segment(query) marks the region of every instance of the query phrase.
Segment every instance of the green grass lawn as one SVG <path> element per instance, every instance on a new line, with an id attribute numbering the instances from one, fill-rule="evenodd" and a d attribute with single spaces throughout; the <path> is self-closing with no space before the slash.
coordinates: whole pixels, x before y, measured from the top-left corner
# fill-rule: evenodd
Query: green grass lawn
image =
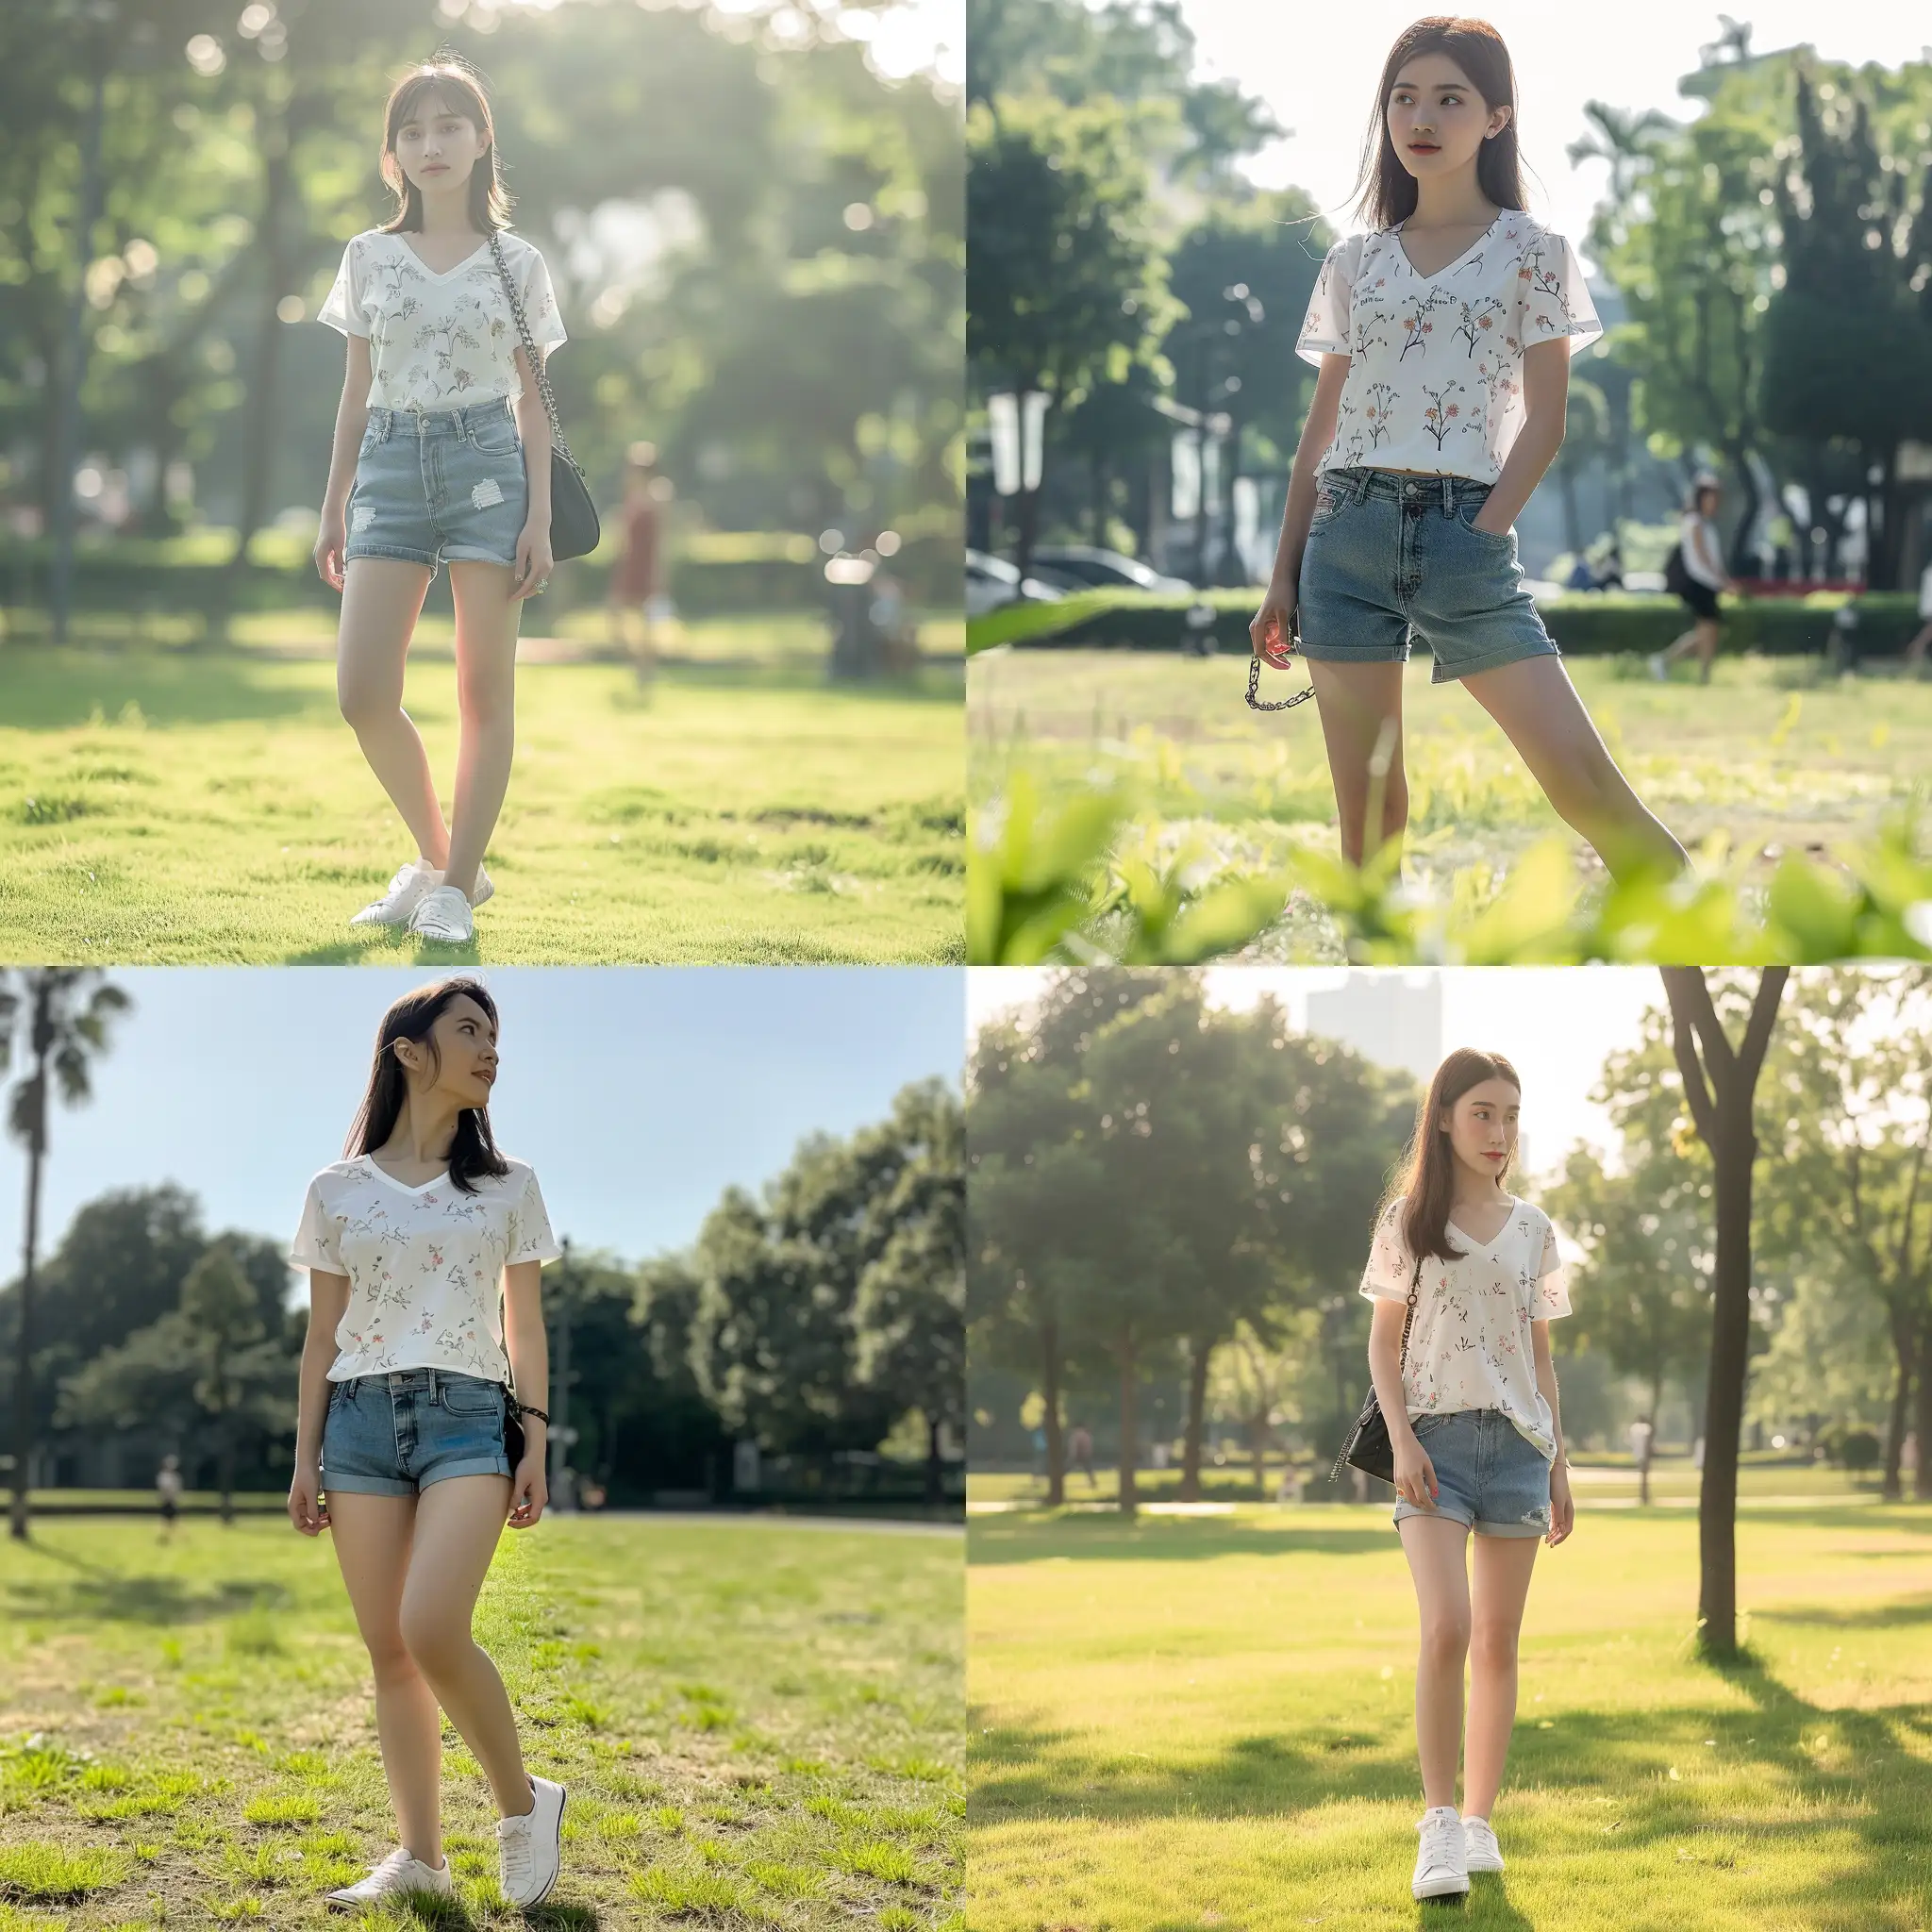
<path id="1" fill-rule="evenodd" d="M 1336 853 L 1333 797 L 1315 708 L 1260 717 L 1243 704 L 1247 659 L 1227 654 L 1208 660 L 1151 652 L 1009 649 L 977 655 L 968 666 L 969 792 L 975 809 L 998 796 L 1014 768 L 1031 770 L 1049 801 L 1093 783 L 1128 783 L 1142 798 L 1141 824 L 1167 852 L 1193 839 L 1225 866 L 1268 870 L 1303 842 Z M 1830 850 L 1869 833 L 1932 767 L 1932 684 L 1886 675 L 1834 679 L 1810 659 L 1723 658 L 1712 687 L 1650 681 L 1638 659 L 1570 658 L 1570 675 L 1625 772 L 1652 808 L 1694 850 L 1717 836 L 1751 879 L 1765 879 L 1787 849 Z M 1405 757 L 1411 794 L 1408 869 L 1434 896 L 1447 898 L 1457 873 L 1506 870 L 1536 841 L 1556 832 L 1571 840 L 1583 872 L 1602 876 L 1593 858 L 1560 824 L 1502 735 L 1472 698 L 1454 686 L 1431 687 L 1426 654 L 1411 666 L 1405 691 Z M 1341 958 L 1340 936 L 1322 908 L 1297 892 L 1282 921 L 1247 949 L 1253 959 Z M 1291 681 L 1276 678 L 1269 691 L 1285 695 Z"/>
<path id="2" fill-rule="evenodd" d="M 671 671 L 643 694 L 625 666 L 527 663 L 518 673 L 518 758 L 488 861 L 498 892 L 480 912 L 475 948 L 451 948 L 346 925 L 409 854 L 394 816 L 336 710 L 331 663 L 249 655 L 0 649 L 0 958 L 11 962 L 222 963 L 948 963 L 962 958 L 962 752 L 958 672 L 937 669 L 874 690 L 829 689 L 816 669 Z M 457 718 L 452 664 L 430 655 L 411 664 L 405 700 L 423 730 L 441 786 L 453 783 Z"/>
<path id="3" fill-rule="evenodd" d="M 444 1823 L 462 1908 L 428 1920 L 442 1927 L 591 1926 L 956 1927 L 960 1821 L 961 1571 L 956 1534 L 757 1521 L 556 1520 L 503 1541 L 479 1610 L 478 1632 L 511 1687 L 531 1767 L 569 1784 L 564 1873 L 551 1902 L 525 1917 L 500 1899 L 489 1791 L 475 1762 L 446 1728 Z M 320 1896 L 386 1854 L 393 1828 L 375 1740 L 368 1669 L 329 1550 L 277 1524 L 190 1524 L 165 1548 L 152 1527 L 45 1523 L 28 1549 L 0 1543 L 0 1921 L 4 1932 L 337 1923 Z M 356 1921 L 373 1926 L 420 1923 L 402 1912 Z"/>
<path id="4" fill-rule="evenodd" d="M 972 1525 L 969 1577 L 969 1924 L 974 1932 L 1190 1932 L 1465 1924 L 1506 1932 L 1905 1932 L 1932 1915 L 1932 1507 L 1755 1511 L 1746 1505 L 1739 1529 L 1740 1590 L 1755 1662 L 1726 1673 L 1692 1661 L 1697 1524 L 1689 1511 L 1582 1511 L 1573 1542 L 1540 1555 L 1525 1624 L 1519 1722 L 1496 1823 L 1509 1870 L 1482 1879 L 1457 1918 L 1412 1904 L 1407 1888 L 1421 1803 L 1412 1736 L 1414 1594 L 1385 1510 L 1327 1507 L 1196 1519 L 998 1514 Z"/>

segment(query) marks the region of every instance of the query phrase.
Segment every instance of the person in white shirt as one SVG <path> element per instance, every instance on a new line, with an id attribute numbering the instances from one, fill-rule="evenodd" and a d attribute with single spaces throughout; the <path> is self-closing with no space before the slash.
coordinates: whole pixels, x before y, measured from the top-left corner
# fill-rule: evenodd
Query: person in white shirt
<path id="1" fill-rule="evenodd" d="M 566 340 L 542 255 L 507 229 L 511 202 L 500 179 L 493 119 L 478 78 L 458 61 L 421 65 L 392 91 L 386 110 L 381 169 L 399 204 L 388 224 L 352 238 L 318 319 L 346 336 L 347 359 L 314 558 L 323 579 L 342 594 L 337 660 L 340 708 L 417 847 L 381 895 L 354 916 L 351 925 L 405 926 L 426 939 L 459 944 L 474 939 L 473 912 L 494 890 L 481 864 L 508 789 L 513 748 L 513 666 L 523 600 L 544 590 L 551 573 L 551 428 L 505 281 L 512 280 L 541 360 Z M 441 560 L 451 564 L 461 734 L 450 822 L 445 822 L 420 734 L 402 707 L 404 662 L 425 596 Z"/>
<path id="2" fill-rule="evenodd" d="M 1918 614 L 1922 621 L 1921 626 L 1907 644 L 1905 658 L 1907 668 L 1916 671 L 1922 669 L 1926 660 L 1928 648 L 1932 648 L 1932 562 L 1928 562 L 1921 575 L 1918 598 Z"/>
<path id="3" fill-rule="evenodd" d="M 1692 614 L 1693 625 L 1666 650 L 1648 659 L 1652 675 L 1661 680 L 1674 664 L 1693 652 L 1698 659 L 1701 682 L 1709 683 L 1712 665 L 1721 641 L 1723 619 L 1719 594 L 1737 590 L 1723 561 L 1723 549 L 1715 520 L 1722 504 L 1722 483 L 1715 475 L 1706 471 L 1697 475 L 1681 515 L 1677 550 L 1666 571 L 1666 581 Z"/>
<path id="4" fill-rule="evenodd" d="M 533 1170 L 497 1151 L 487 1109 L 498 1065 L 496 1007 L 480 982 L 458 977 L 421 987 L 397 999 L 382 1017 L 367 1091 L 343 1158 L 312 1179 L 290 1260 L 310 1272 L 310 1315 L 300 1372 L 295 1470 L 288 1502 L 292 1525 L 308 1537 L 328 1530 L 375 1674 L 375 1723 L 402 1842 L 365 1878 L 328 1896 L 354 1907 L 409 1890 L 452 1893 L 440 1821 L 441 1706 L 485 1772 L 497 1805 L 502 1890 L 514 1904 L 534 1905 L 558 1876 L 563 1786 L 526 1772 L 510 1704 L 498 1671 L 472 1636 L 474 1607 L 504 1526 L 530 1528 L 544 1513 L 547 1362 L 539 1271 L 558 1253 Z"/>
<path id="5" fill-rule="evenodd" d="M 1422 1624 L 1415 1720 L 1425 1805 L 1412 1890 L 1416 1899 L 1466 1893 L 1471 1872 L 1504 1869 L 1490 1816 L 1501 1784 L 1517 1700 L 1517 1641 L 1539 1541 L 1559 1545 L 1572 1532 L 1574 1513 L 1548 1327 L 1571 1310 L 1555 1233 L 1543 1213 L 1505 1191 L 1518 1139 L 1522 1084 L 1507 1058 L 1464 1048 L 1447 1056 L 1421 1105 L 1403 1175 L 1378 1220 L 1360 1291 L 1374 1304 L 1368 1362 L 1393 1451 L 1396 1524 L 1413 1576 Z M 1463 1812 L 1455 1804 L 1458 1754 L 1464 1757 Z M 1466 1748 L 1462 1722 L 1465 1662 L 1470 1670 Z M 1466 1564 L 1474 1531 L 1474 1583 Z"/>
<path id="6" fill-rule="evenodd" d="M 1588 715 L 1523 583 L 1511 526 L 1562 442 L 1571 354 L 1603 333 L 1572 247 L 1524 211 L 1511 62 L 1501 38 L 1483 22 L 1421 21 L 1401 35 L 1385 65 L 1362 186 L 1362 206 L 1377 227 L 1336 245 L 1323 268 L 1297 348 L 1320 372 L 1292 467 L 1273 576 L 1249 633 L 1257 658 L 1281 669 L 1298 646 L 1310 664 L 1347 859 L 1357 864 L 1405 831 L 1408 802 L 1400 744 L 1404 670 L 1413 635 L 1429 642 L 1438 681 L 1457 677 L 1501 726 L 1557 812 L 1596 849 L 1613 873 L 1676 872 L 1689 862 L 1681 845 L 1638 799 Z"/>

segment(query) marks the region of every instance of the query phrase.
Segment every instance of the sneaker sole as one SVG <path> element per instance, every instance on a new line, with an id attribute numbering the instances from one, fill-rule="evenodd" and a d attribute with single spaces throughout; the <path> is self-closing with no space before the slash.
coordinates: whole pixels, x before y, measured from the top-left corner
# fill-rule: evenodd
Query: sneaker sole
<path id="1" fill-rule="evenodd" d="M 1424 1884 L 1411 1884 L 1412 1898 L 1418 1901 L 1441 1897 L 1465 1895 L 1470 1890 L 1469 1879 L 1465 1876 L 1459 1879 L 1454 1878 Z"/>

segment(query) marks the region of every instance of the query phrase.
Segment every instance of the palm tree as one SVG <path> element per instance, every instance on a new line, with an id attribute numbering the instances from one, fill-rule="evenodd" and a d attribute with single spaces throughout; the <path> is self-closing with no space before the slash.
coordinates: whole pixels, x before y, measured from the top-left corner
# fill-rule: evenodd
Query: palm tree
<path id="1" fill-rule="evenodd" d="M 8 1128 L 28 1151 L 28 1173 L 23 1271 L 20 1283 L 14 1385 L 15 1417 L 10 1529 L 16 1541 L 28 1535 L 27 1488 L 35 1431 L 31 1364 L 35 1273 L 42 1169 L 47 1152 L 50 1084 L 68 1106 L 79 1105 L 91 1096 L 90 1068 L 92 1056 L 106 1051 L 111 1019 L 131 1008 L 132 998 L 92 968 L 45 968 L 21 972 L 18 991 L 0 974 L 0 1074 L 10 1068 L 18 1022 L 25 1020 L 25 1051 L 30 1068 L 14 1091 L 8 1111 Z"/>
<path id="2" fill-rule="evenodd" d="M 1591 131 L 1567 146 L 1566 153 L 1573 163 L 1599 158 L 1610 163 L 1609 200 L 1620 208 L 1625 201 L 1635 175 L 1650 157 L 1650 136 L 1678 125 L 1657 109 L 1624 110 L 1601 101 L 1590 100 L 1583 110 Z"/>

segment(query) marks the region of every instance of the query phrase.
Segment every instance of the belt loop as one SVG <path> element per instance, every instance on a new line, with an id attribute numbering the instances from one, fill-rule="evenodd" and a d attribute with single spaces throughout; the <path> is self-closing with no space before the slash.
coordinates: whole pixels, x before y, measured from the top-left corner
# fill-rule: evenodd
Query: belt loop
<path id="1" fill-rule="evenodd" d="M 1354 481 L 1353 501 L 1357 506 L 1364 502 L 1369 491 L 1373 479 L 1374 472 L 1365 466 L 1356 473 Z"/>
<path id="2" fill-rule="evenodd" d="M 1445 517 L 1453 517 L 1455 513 L 1455 504 L 1453 479 L 1445 473 L 1441 478 L 1442 509 Z"/>

